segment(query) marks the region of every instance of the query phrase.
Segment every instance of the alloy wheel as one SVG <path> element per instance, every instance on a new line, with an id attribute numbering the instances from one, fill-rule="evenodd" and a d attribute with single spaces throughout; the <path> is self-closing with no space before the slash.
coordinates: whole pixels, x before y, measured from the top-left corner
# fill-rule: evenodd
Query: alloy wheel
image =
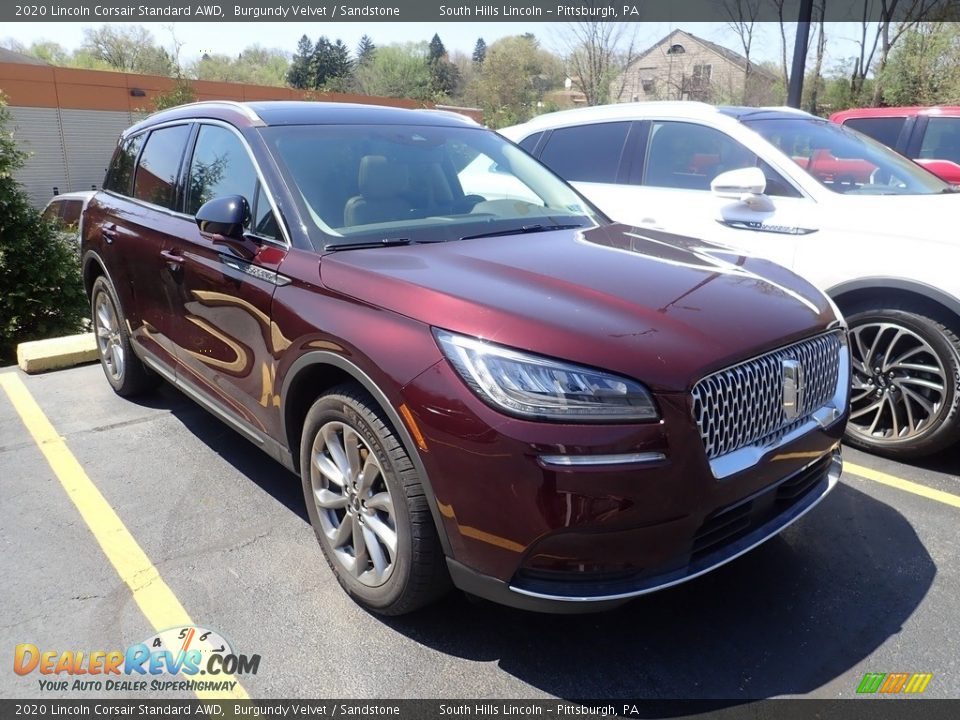
<path id="1" fill-rule="evenodd" d="M 931 345 L 918 334 L 901 325 L 887 322 L 873 322 L 851 327 L 850 332 L 853 373 L 850 417 L 848 430 L 866 441 L 877 444 L 897 442 L 918 437 L 933 427 L 943 405 L 947 390 L 947 374 L 942 361 Z"/>
<path id="2" fill-rule="evenodd" d="M 102 291 L 97 294 L 95 303 L 94 322 L 99 352 L 108 373 L 113 379 L 118 381 L 122 378 L 125 367 L 125 353 L 120 332 L 120 325 L 115 307 L 110 297 Z"/>
<path id="3" fill-rule="evenodd" d="M 315 437 L 311 453 L 310 477 L 313 495 L 322 531 L 328 540 L 339 563 L 362 584 L 373 587 L 383 585 L 392 573 L 397 553 L 397 536 L 393 500 L 385 481 L 383 469 L 375 453 L 354 428 L 344 422 L 332 421 L 323 425 Z"/>

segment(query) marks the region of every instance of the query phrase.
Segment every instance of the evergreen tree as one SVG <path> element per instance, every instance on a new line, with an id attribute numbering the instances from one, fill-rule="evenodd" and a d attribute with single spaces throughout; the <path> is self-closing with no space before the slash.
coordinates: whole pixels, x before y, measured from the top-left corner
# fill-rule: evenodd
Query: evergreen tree
<path id="1" fill-rule="evenodd" d="M 291 87 L 299 89 L 307 89 L 312 87 L 313 77 L 312 59 L 314 52 L 314 45 L 307 36 L 303 35 L 297 45 L 297 49 L 287 74 L 287 81 Z"/>
<path id="2" fill-rule="evenodd" d="M 485 59 L 486 59 L 487 45 L 481 36 L 476 42 L 472 57 L 473 63 L 478 67 L 482 66 Z"/>
<path id="3" fill-rule="evenodd" d="M 345 91 L 349 83 L 353 65 L 349 50 L 342 40 L 338 39 L 333 43 L 325 36 L 321 36 L 314 47 L 313 58 L 313 89 L 341 92 Z"/>
<path id="4" fill-rule="evenodd" d="M 444 46 L 438 34 L 435 33 L 429 44 L 429 48 L 428 61 L 433 64 L 445 59 L 447 54 Z"/>
<path id="5" fill-rule="evenodd" d="M 446 97 L 454 94 L 460 81 L 460 74 L 458 68 L 448 60 L 445 48 L 438 34 L 435 34 L 429 44 L 427 60 L 430 72 L 430 88 L 432 95 L 436 98 Z"/>
<path id="6" fill-rule="evenodd" d="M 357 58 L 357 65 L 359 66 L 367 64 L 372 58 L 376 50 L 376 47 L 372 40 L 368 35 L 364 34 L 361 38 L 359 42 L 356 54 Z"/>
<path id="7" fill-rule="evenodd" d="M 17 343 L 79 332 L 88 310 L 75 246 L 56 232 L 53 225 L 41 219 L 40 215 L 30 204 L 23 188 L 12 176 L 27 161 L 27 154 L 22 150 L 7 127 L 9 116 L 4 97 L 0 93 L 0 362 L 14 361 Z"/>

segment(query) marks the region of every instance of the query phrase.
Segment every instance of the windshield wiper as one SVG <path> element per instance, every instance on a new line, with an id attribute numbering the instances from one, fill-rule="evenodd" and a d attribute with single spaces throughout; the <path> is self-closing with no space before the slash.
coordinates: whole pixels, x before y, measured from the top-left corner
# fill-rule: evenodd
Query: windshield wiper
<path id="1" fill-rule="evenodd" d="M 384 238 L 377 241 L 373 241 L 353 243 L 327 243 L 324 247 L 325 250 L 330 251 L 386 247 L 407 245 L 411 244 L 410 238 Z"/>
<path id="2" fill-rule="evenodd" d="M 960 193 L 960 185 L 951 185 L 941 190 L 941 194 L 951 194 Z"/>
<path id="3" fill-rule="evenodd" d="M 502 230 L 494 231 L 472 235 L 464 236 L 459 239 L 463 240 L 521 234 L 544 232 L 558 230 L 582 228 L 587 226 L 580 224 L 554 224 L 550 225 L 536 224 Z"/>

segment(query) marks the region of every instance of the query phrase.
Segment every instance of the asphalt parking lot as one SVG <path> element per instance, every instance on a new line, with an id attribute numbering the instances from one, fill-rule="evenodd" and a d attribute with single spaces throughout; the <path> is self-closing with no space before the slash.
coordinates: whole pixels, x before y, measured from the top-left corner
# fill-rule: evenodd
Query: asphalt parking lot
<path id="1" fill-rule="evenodd" d="M 5 369 L 17 381 L 0 382 L 0 584 L 5 587 L 0 633 L 0 697 L 78 697 L 75 692 L 39 691 L 37 675 L 14 675 L 9 660 L 19 642 L 60 650 L 119 649 L 152 636 L 162 623 L 177 624 L 184 611 L 197 625 L 220 631 L 238 652 L 261 654 L 259 673 L 241 677 L 243 690 L 253 698 L 303 697 L 724 698 L 743 700 L 784 696 L 851 697 L 865 672 L 933 673 L 924 696 L 960 698 L 960 450 L 910 466 L 846 450 L 847 469 L 837 490 L 807 517 L 752 553 L 704 577 L 599 616 L 544 616 L 475 603 L 456 593 L 437 606 L 403 618 L 383 619 L 365 613 L 343 594 L 324 561 L 307 519 L 298 479 L 211 415 L 168 386 L 139 403 L 116 398 L 96 365 L 31 378 Z M 157 571 L 128 584 L 111 561 L 100 546 L 121 534 L 104 512 L 82 515 L 72 498 L 94 492 L 52 471 L 51 456 L 65 469 L 87 476 Z M 39 409 L 65 443 L 31 434 L 5 389 L 21 381 Z"/>

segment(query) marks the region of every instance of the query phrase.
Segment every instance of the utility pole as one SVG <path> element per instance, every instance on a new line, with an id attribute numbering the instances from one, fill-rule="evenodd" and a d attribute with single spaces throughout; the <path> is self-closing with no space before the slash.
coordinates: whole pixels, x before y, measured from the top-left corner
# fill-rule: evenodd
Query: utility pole
<path id="1" fill-rule="evenodd" d="M 801 0 L 794 49 L 791 74 L 789 84 L 787 104 L 792 107 L 797 108 L 801 107 L 802 94 L 812 14 L 813 0 Z"/>

